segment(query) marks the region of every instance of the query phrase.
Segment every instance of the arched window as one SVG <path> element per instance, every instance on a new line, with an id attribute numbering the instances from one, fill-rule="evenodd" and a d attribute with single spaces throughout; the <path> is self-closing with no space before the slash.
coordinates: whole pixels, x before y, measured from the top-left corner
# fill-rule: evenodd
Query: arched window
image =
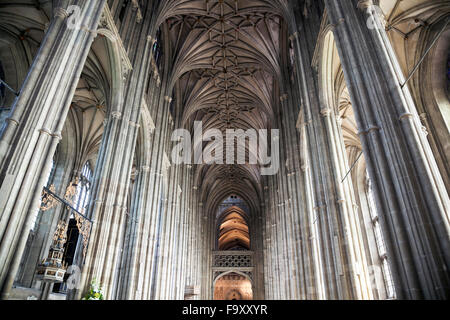
<path id="1" fill-rule="evenodd" d="M 155 41 L 152 49 L 155 61 L 158 68 L 160 70 L 161 51 L 161 31 L 160 28 L 157 32 L 156 39 L 156 41 Z"/>
<path id="2" fill-rule="evenodd" d="M 54 175 L 55 167 L 56 167 L 55 164 L 56 163 L 55 159 L 56 153 L 55 155 L 51 161 L 51 169 L 48 173 L 45 179 L 46 182 L 44 186 L 48 188 L 49 188 L 52 181 L 51 177 Z M 38 223 L 37 222 L 40 210 L 36 208 L 36 212 L 34 214 L 30 230 L 33 231 L 36 229 Z"/>
<path id="3" fill-rule="evenodd" d="M 373 227 L 377 246 L 379 255 L 381 260 L 381 265 L 387 293 L 387 299 L 395 299 L 395 289 L 387 255 L 387 251 L 380 224 L 379 223 L 379 218 L 376 207 L 374 198 L 372 182 L 366 171 L 366 190 L 368 205 L 372 222 Z"/>
<path id="4" fill-rule="evenodd" d="M 91 189 L 91 185 L 93 173 L 91 168 L 89 162 L 87 162 L 83 167 L 79 180 L 77 188 L 77 192 L 74 201 L 74 208 L 79 212 L 83 213 L 87 207 L 90 199 Z"/>

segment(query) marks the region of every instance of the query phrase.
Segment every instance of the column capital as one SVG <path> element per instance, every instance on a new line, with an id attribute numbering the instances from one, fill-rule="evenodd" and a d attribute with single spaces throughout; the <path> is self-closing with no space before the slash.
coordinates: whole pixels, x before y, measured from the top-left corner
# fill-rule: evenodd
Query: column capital
<path id="1" fill-rule="evenodd" d="M 67 10 L 62 8 L 63 7 L 59 7 L 54 10 L 54 17 L 58 17 L 64 19 L 68 18 L 69 16 L 68 12 Z"/>
<path id="2" fill-rule="evenodd" d="M 360 0 L 357 5 L 358 9 L 365 11 L 366 11 L 368 7 L 369 8 L 373 6 L 374 5 L 372 0 Z"/>
<path id="3" fill-rule="evenodd" d="M 15 126 L 19 126 L 20 122 L 15 119 L 11 118 L 6 118 L 5 121 L 6 121 L 15 125 Z"/>
<path id="4" fill-rule="evenodd" d="M 409 112 L 406 112 L 402 114 L 399 117 L 399 121 L 403 121 L 404 119 L 408 119 L 413 117 L 413 114 Z"/>
<path id="5" fill-rule="evenodd" d="M 366 135 L 373 131 L 378 131 L 382 130 L 377 126 L 375 125 L 371 125 L 364 131 L 360 131 L 356 134 L 359 136 L 364 135 Z"/>
<path id="6" fill-rule="evenodd" d="M 137 123 L 132 121 L 129 121 L 129 125 L 136 128 L 140 128 L 140 124 Z"/>
<path id="7" fill-rule="evenodd" d="M 118 119 L 118 120 L 122 119 L 122 113 L 118 111 L 115 111 L 111 113 L 112 118 Z"/>
<path id="8" fill-rule="evenodd" d="M 57 140 L 61 141 L 63 137 L 62 136 L 61 132 L 57 132 L 50 135 L 52 136 L 52 137 L 57 139 Z"/>
<path id="9" fill-rule="evenodd" d="M 321 110 L 320 113 L 323 117 L 326 117 L 330 115 L 332 110 L 329 108 L 325 108 Z"/>
<path id="10" fill-rule="evenodd" d="M 289 36 L 289 40 L 291 41 L 295 41 L 293 40 L 298 39 L 298 33 L 296 30 L 296 32 Z"/>
<path id="11" fill-rule="evenodd" d="M 43 128 L 39 130 L 39 132 L 47 135 L 50 136 L 52 135 L 51 131 L 47 128 Z"/>

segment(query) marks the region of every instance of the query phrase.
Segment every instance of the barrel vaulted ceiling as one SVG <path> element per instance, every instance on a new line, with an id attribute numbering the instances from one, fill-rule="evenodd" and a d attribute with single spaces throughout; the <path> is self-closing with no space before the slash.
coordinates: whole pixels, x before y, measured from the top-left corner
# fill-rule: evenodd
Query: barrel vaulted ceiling
<path id="1" fill-rule="evenodd" d="M 218 250 L 227 250 L 239 248 L 247 250 L 250 250 L 250 243 L 249 228 L 247 223 L 241 214 L 241 210 L 238 208 L 232 207 L 225 211 L 229 212 L 225 217 L 221 223 L 219 229 Z"/>

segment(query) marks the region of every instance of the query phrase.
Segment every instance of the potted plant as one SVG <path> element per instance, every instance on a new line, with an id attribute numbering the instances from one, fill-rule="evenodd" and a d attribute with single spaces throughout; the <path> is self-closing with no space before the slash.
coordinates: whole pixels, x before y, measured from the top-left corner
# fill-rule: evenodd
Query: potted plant
<path id="1" fill-rule="evenodd" d="M 99 283 L 94 279 L 91 283 L 89 292 L 86 295 L 83 299 L 84 300 L 104 300 L 103 293 L 102 289 Z"/>

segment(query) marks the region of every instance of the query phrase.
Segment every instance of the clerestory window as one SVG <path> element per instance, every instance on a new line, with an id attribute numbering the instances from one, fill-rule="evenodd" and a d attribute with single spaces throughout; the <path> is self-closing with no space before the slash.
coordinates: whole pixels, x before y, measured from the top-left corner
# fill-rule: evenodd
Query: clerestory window
<path id="1" fill-rule="evenodd" d="M 370 213 L 377 246 L 379 255 L 381 260 L 381 265 L 388 299 L 395 299 L 395 289 L 391 271 L 387 255 L 387 251 L 381 227 L 379 222 L 379 218 L 375 203 L 373 190 L 373 186 L 372 182 L 366 173 L 366 190 Z"/>

